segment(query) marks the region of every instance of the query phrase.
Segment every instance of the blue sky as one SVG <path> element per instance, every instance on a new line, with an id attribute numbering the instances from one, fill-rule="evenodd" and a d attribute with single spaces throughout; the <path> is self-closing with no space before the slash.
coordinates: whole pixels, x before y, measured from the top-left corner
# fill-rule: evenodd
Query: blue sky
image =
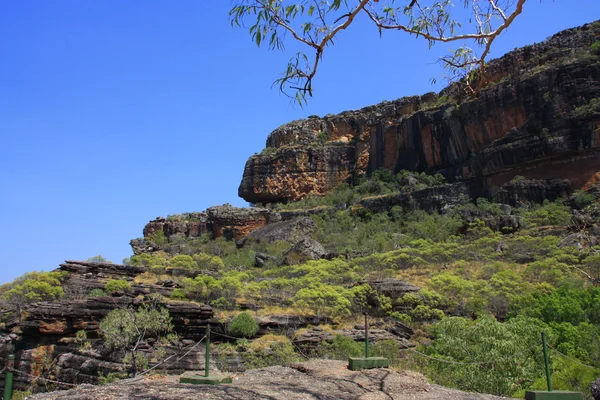
<path id="1" fill-rule="evenodd" d="M 328 49 L 315 83 L 315 96 L 305 108 L 294 107 L 271 86 L 291 54 L 257 49 L 244 29 L 232 29 L 228 20 L 229 1 L 156 1 L 0 0 L 0 206 L 4 222 L 0 234 L 1 255 L 0 284 L 31 270 L 54 270 L 64 259 L 83 259 L 100 254 L 116 262 L 130 255 L 129 239 L 141 236 L 144 223 L 158 216 L 201 210 L 227 202 L 241 207 L 247 204 L 236 195 L 246 159 L 263 148 L 268 133 L 285 122 L 316 114 L 334 113 L 404 96 L 440 90 L 444 86 L 440 68 L 435 62 L 444 49 L 435 45 L 430 51 L 424 42 L 392 33 L 380 39 L 378 33 L 364 22 L 342 34 L 336 46 Z M 544 40 L 553 33 L 600 18 L 599 0 L 528 0 L 524 13 L 494 47 L 495 57 L 520 46 Z M 431 77 L 439 78 L 437 85 L 430 84 Z"/>

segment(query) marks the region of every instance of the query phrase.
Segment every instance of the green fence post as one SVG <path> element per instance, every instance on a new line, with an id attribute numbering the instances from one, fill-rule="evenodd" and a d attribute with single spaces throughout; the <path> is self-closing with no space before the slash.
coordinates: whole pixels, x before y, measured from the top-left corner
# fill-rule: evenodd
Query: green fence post
<path id="1" fill-rule="evenodd" d="M 14 354 L 10 354 L 7 358 L 6 369 L 5 382 L 4 395 L 3 400 L 11 400 L 12 396 L 13 378 L 13 372 L 15 356 Z"/>
<path id="2" fill-rule="evenodd" d="M 550 373 L 549 357 L 547 348 L 546 337 L 545 332 L 542 332 L 542 340 L 544 357 L 546 373 L 548 391 L 550 392 L 552 391 L 551 372 Z"/>
<path id="3" fill-rule="evenodd" d="M 206 337 L 205 358 L 205 377 L 209 377 L 210 351 L 209 353 L 210 345 L 210 325 L 207 325 Z"/>
<path id="4" fill-rule="evenodd" d="M 369 358 L 368 339 L 368 318 L 367 313 L 363 314 L 365 315 L 365 358 Z"/>

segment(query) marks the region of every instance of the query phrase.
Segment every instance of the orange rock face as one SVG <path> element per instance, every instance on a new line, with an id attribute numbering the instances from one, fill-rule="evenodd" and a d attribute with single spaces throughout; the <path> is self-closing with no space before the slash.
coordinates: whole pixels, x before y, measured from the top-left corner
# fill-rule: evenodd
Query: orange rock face
<path id="1" fill-rule="evenodd" d="M 39 329 L 40 333 L 49 334 L 64 334 L 67 330 L 67 326 L 66 321 L 62 320 L 54 320 L 52 321 L 41 321 L 39 325 Z"/>
<path id="2" fill-rule="evenodd" d="M 268 154 L 253 156 L 248 160 L 238 194 L 247 201 L 256 203 L 296 200 L 310 194 L 324 194 L 341 182 L 351 183 L 359 176 L 383 168 L 396 172 L 403 170 L 443 174 L 448 181 L 469 181 L 479 188 L 477 195 L 492 195 L 503 184 L 517 175 L 534 178 L 571 180 L 574 188 L 580 188 L 600 172 L 600 66 L 597 57 L 589 54 L 589 47 L 600 33 L 599 23 L 561 32 L 546 42 L 516 50 L 488 64 L 492 83 L 475 98 L 462 100 L 458 86 L 448 87 L 439 94 L 409 97 L 331 116 L 309 118 L 282 126 L 269 135 L 266 146 L 272 149 Z M 577 60 L 576 54 L 584 55 Z"/>

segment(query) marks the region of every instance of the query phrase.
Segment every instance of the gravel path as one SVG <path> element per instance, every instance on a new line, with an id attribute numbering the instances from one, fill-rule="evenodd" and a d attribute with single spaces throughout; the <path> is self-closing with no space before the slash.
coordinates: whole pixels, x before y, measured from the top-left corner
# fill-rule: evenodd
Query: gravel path
<path id="1" fill-rule="evenodd" d="M 214 386 L 179 384 L 176 377 L 152 377 L 141 380 L 130 379 L 109 385 L 101 386 L 83 385 L 76 389 L 39 394 L 29 398 L 37 400 L 115 400 L 120 399 L 169 400 L 195 399 L 254 400 L 264 399 L 269 400 L 302 400 L 306 399 L 333 400 L 351 399 L 364 400 L 437 400 L 441 399 L 456 400 L 493 400 L 501 397 L 463 392 L 429 384 L 423 375 L 415 372 L 386 369 L 378 369 L 359 371 L 351 371 L 346 368 L 347 363 L 340 361 L 313 360 L 284 367 L 279 366 L 253 370 L 234 377 L 233 384 Z"/>

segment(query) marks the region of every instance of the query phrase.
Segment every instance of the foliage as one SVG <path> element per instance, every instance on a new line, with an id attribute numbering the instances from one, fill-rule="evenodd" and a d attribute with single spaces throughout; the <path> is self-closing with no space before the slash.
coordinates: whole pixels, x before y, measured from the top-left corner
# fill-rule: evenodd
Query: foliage
<path id="1" fill-rule="evenodd" d="M 465 76 L 462 83 L 470 93 L 476 93 L 482 86 L 485 79 L 476 79 L 485 72 L 485 60 L 490 51 L 490 46 L 502 31 L 507 28 L 522 11 L 525 0 L 515 2 L 499 0 L 489 4 L 477 1 L 465 1 L 464 6 L 468 13 L 475 15 L 466 22 L 459 18 L 460 12 L 447 0 L 436 1 L 428 7 L 415 6 L 416 0 L 409 3 L 392 0 L 384 3 L 365 1 L 356 2 L 317 0 L 275 1 L 239 0 L 234 2 L 229 14 L 232 26 L 249 26 L 249 34 L 258 47 L 265 43 L 271 49 L 283 49 L 286 38 L 290 37 L 307 52 L 299 51 L 289 61 L 282 77 L 275 82 L 283 92 L 302 105 L 313 92 L 312 82 L 326 48 L 337 41 L 339 33 L 352 25 L 355 20 L 363 16 L 381 33 L 386 30 L 415 36 L 424 40 L 431 46 L 437 42 L 459 42 L 458 48 L 448 56 L 441 57 L 441 61 L 451 74 Z M 483 50 L 477 56 L 467 43 L 471 46 L 473 41 Z"/>
<path id="2" fill-rule="evenodd" d="M 97 255 L 84 260 L 87 262 L 107 263 L 113 263 L 102 255 Z"/>
<path id="3" fill-rule="evenodd" d="M 128 281 L 119 279 L 111 279 L 105 284 L 104 289 L 105 292 L 111 294 L 118 292 L 118 291 L 129 292 L 131 291 L 131 285 Z"/>
<path id="4" fill-rule="evenodd" d="M 592 54 L 596 55 L 600 55 L 600 41 L 596 41 L 590 46 L 590 50 Z"/>
<path id="5" fill-rule="evenodd" d="M 61 280 L 65 277 L 65 272 L 40 272 L 34 271 L 25 274 L 11 282 L 0 287 L 0 295 L 5 302 L 16 312 L 19 319 L 22 317 L 22 308 L 27 304 L 43 301 L 50 301 L 58 299 L 64 295 L 64 291 L 61 285 Z"/>
<path id="6" fill-rule="evenodd" d="M 195 261 L 191 256 L 183 254 L 179 254 L 174 256 L 168 260 L 168 269 L 177 269 L 190 271 L 194 269 L 197 265 Z"/>
<path id="7" fill-rule="evenodd" d="M 350 309 L 352 304 L 350 299 L 351 293 L 348 291 L 338 287 L 322 284 L 313 284 L 308 287 L 300 289 L 293 298 L 293 302 L 294 306 L 308 313 L 313 313 L 318 316 L 329 316 L 333 318 L 351 315 Z"/>
<path id="8" fill-rule="evenodd" d="M 345 360 L 349 357 L 357 357 L 364 356 L 364 343 L 357 342 L 350 338 L 341 334 L 337 334 L 331 342 L 324 342 L 317 348 L 316 352 L 318 356 L 326 358 Z"/>
<path id="9" fill-rule="evenodd" d="M 109 373 L 105 375 L 100 372 L 98 376 L 98 381 L 100 385 L 105 385 L 126 378 L 125 374 L 121 372 L 109 372 Z"/>
<path id="10" fill-rule="evenodd" d="M 89 298 L 106 296 L 107 294 L 103 289 L 97 288 L 91 289 L 87 296 Z"/>
<path id="11" fill-rule="evenodd" d="M 518 318 L 502 323 L 488 317 L 482 318 L 474 322 L 468 319 L 456 317 L 451 317 L 443 320 L 433 327 L 434 340 L 430 346 L 422 349 L 429 355 L 444 360 L 474 364 L 450 364 L 429 359 L 427 369 L 429 377 L 437 383 L 469 391 L 483 392 L 508 397 L 524 384 L 537 378 L 543 371 L 538 343 L 543 324 L 534 319 Z"/>
<path id="12" fill-rule="evenodd" d="M 139 356 L 137 348 L 144 339 L 149 336 L 165 336 L 170 333 L 173 327 L 169 313 L 167 309 L 156 304 L 144 304 L 136 310 L 119 308 L 113 310 L 100 322 L 100 331 L 104 339 L 104 344 L 108 349 L 115 350 L 122 350 L 128 353 L 128 359 L 123 361 L 131 363 L 134 377 L 139 367 L 138 362 Z"/>
<path id="13" fill-rule="evenodd" d="M 264 335 L 251 343 L 247 351 L 243 352 L 242 356 L 247 367 L 250 368 L 261 368 L 276 365 L 284 365 L 298 360 L 298 356 L 295 352 L 294 347 L 287 337 L 278 335 Z"/>
<path id="14" fill-rule="evenodd" d="M 25 400 L 31 396 L 33 394 L 31 390 L 14 390 L 12 393 L 12 395 L 11 400 Z"/>
<path id="15" fill-rule="evenodd" d="M 390 339 L 386 339 L 375 342 L 370 350 L 369 354 L 376 357 L 384 357 L 388 359 L 391 365 L 396 364 L 399 359 L 400 346 L 396 340 Z"/>
<path id="16" fill-rule="evenodd" d="M 242 312 L 235 317 L 229 322 L 228 327 L 228 332 L 235 336 L 246 337 L 253 337 L 257 332 L 259 328 L 258 324 L 254 318 L 249 314 L 245 312 Z"/>
<path id="17" fill-rule="evenodd" d="M 600 112 L 600 98 L 594 98 L 590 99 L 588 103 L 577 107 L 570 114 L 572 118 L 585 118 L 593 116 Z"/>

